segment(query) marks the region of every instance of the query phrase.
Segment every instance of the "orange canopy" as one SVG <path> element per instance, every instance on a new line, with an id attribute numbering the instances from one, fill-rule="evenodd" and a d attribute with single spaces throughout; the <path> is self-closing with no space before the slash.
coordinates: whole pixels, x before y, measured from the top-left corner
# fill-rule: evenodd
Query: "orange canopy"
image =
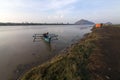
<path id="1" fill-rule="evenodd" d="M 95 24 L 95 27 L 98 28 L 102 27 L 102 24 Z"/>

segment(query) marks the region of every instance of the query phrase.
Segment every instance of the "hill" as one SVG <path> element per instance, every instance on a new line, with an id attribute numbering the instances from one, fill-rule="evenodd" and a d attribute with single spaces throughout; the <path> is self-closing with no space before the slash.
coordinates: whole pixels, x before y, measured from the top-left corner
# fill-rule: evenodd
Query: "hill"
<path id="1" fill-rule="evenodd" d="M 107 22 L 103 24 L 109 25 L 113 25 L 112 24 L 111 22 Z"/>
<path id="2" fill-rule="evenodd" d="M 82 25 L 92 25 L 96 23 L 86 20 L 82 19 L 76 22 L 75 23 L 75 24 Z"/>

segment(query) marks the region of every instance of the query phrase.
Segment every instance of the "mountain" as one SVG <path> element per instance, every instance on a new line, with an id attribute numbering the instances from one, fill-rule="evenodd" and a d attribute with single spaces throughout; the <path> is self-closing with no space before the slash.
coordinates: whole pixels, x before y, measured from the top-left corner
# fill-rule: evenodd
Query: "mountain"
<path id="1" fill-rule="evenodd" d="M 86 20 L 82 19 L 76 22 L 75 23 L 75 24 L 82 25 L 92 25 L 96 23 Z"/>
<path id="2" fill-rule="evenodd" d="M 112 24 L 111 22 L 107 22 L 103 24 L 109 25 L 113 25 Z"/>

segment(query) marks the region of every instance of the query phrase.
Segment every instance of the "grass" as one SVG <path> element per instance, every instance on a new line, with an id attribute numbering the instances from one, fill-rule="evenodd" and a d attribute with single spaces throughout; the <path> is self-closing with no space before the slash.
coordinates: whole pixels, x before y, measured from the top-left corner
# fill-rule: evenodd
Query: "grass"
<path id="1" fill-rule="evenodd" d="M 67 53 L 63 54 L 61 54 L 58 56 L 57 56 L 50 61 L 47 62 L 37 67 L 32 68 L 31 70 L 27 72 L 22 76 L 20 80 L 90 80 L 91 78 L 90 72 L 89 69 L 89 58 L 92 52 L 96 47 L 94 43 L 95 41 L 95 40 L 99 39 L 99 36 L 95 33 L 91 33 L 89 34 L 83 39 L 78 43 L 75 44 L 70 47 L 72 48 L 69 48 Z"/>

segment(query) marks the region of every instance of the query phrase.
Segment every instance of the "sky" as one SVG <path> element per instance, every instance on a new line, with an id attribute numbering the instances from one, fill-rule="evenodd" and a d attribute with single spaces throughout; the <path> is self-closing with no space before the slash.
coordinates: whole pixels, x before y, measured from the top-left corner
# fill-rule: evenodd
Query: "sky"
<path id="1" fill-rule="evenodd" d="M 95 22 L 96 23 L 100 23 L 111 22 L 116 24 L 120 23 L 120 0 L 0 0 L 0 22 L 28 22 L 45 23 L 65 23 L 70 22 L 68 23 L 73 23 L 81 19 L 84 19 Z"/>

